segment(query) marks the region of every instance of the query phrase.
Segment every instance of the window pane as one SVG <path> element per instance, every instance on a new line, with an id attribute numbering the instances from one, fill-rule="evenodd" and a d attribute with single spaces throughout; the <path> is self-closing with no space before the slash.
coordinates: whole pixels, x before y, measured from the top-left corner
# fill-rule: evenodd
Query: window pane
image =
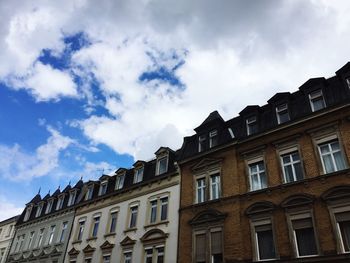
<path id="1" fill-rule="evenodd" d="M 257 231 L 257 243 L 258 247 L 259 257 L 260 260 L 265 259 L 272 259 L 276 257 L 275 252 L 274 242 L 273 237 L 273 233 L 270 225 L 269 227 L 270 229 L 265 230 L 261 231 Z"/>
<path id="2" fill-rule="evenodd" d="M 317 250 L 315 238 L 314 231 L 312 227 L 307 227 L 309 228 L 304 228 L 296 229 L 295 232 L 299 256 L 315 255 L 317 254 Z"/>
<path id="3" fill-rule="evenodd" d="M 256 174 L 257 175 L 253 175 L 251 176 L 252 190 L 256 190 L 260 189 L 260 183 L 259 185 L 258 175 Z"/>
<path id="4" fill-rule="evenodd" d="M 338 222 L 339 227 L 341 234 L 342 241 L 345 253 L 350 251 L 350 221 L 341 221 L 343 222 Z"/>
<path id="5" fill-rule="evenodd" d="M 153 223 L 156 221 L 157 213 L 157 200 L 152 201 L 150 202 L 151 208 L 150 222 Z"/>
<path id="6" fill-rule="evenodd" d="M 204 234 L 198 234 L 200 235 L 196 235 L 196 262 L 205 262 L 206 260 L 206 235 Z"/>
<path id="7" fill-rule="evenodd" d="M 113 212 L 115 213 L 111 213 L 111 220 L 110 229 L 110 233 L 114 233 L 116 230 L 117 216 L 117 212 Z"/>
<path id="8" fill-rule="evenodd" d="M 168 211 L 168 197 L 164 197 L 166 198 L 162 198 L 161 201 L 161 220 L 165 220 L 167 219 Z"/>
<path id="9" fill-rule="evenodd" d="M 301 180 L 303 179 L 303 175 L 301 163 L 298 163 L 294 164 L 295 174 L 296 172 L 296 178 L 297 180 Z"/>
<path id="10" fill-rule="evenodd" d="M 335 169 L 332 159 L 331 155 L 325 155 L 321 158 L 323 158 L 323 160 L 325 168 L 326 173 L 330 173 L 335 171 Z"/>
<path id="11" fill-rule="evenodd" d="M 293 182 L 294 180 L 293 172 L 292 167 L 291 165 L 287 165 L 289 166 L 285 166 L 284 169 L 286 180 L 287 184 L 289 182 Z"/>
<path id="12" fill-rule="evenodd" d="M 334 157 L 336 165 L 337 170 L 342 170 L 346 168 L 345 162 L 341 152 L 339 151 L 334 153 Z"/>

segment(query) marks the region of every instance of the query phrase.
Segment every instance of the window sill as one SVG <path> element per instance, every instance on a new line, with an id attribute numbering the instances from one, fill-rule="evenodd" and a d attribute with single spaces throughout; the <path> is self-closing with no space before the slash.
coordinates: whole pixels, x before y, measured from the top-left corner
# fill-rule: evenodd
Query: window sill
<path id="1" fill-rule="evenodd" d="M 82 242 L 82 240 L 76 240 L 72 242 L 72 245 L 77 244 L 83 243 Z"/>
<path id="2" fill-rule="evenodd" d="M 113 237 L 117 234 L 114 232 L 110 233 L 104 235 L 105 238 L 113 236 L 111 237 Z"/>
<path id="3" fill-rule="evenodd" d="M 218 197 L 220 198 L 205 201 L 198 203 L 194 203 L 193 206 L 200 206 L 210 204 L 215 203 L 220 201 L 222 197 Z"/>
<path id="4" fill-rule="evenodd" d="M 165 224 L 163 225 L 168 225 L 169 221 L 167 220 L 163 220 L 165 221 L 161 221 L 153 223 L 148 224 L 144 226 L 144 230 L 145 229 L 161 225 Z"/>
<path id="5" fill-rule="evenodd" d="M 87 238 L 86 241 L 89 242 L 87 241 L 97 240 L 97 237 L 89 237 L 91 238 Z"/>
<path id="6" fill-rule="evenodd" d="M 125 230 L 124 229 L 124 233 L 132 232 L 136 232 L 137 230 L 137 228 L 135 227 L 133 228 L 129 228 Z"/>

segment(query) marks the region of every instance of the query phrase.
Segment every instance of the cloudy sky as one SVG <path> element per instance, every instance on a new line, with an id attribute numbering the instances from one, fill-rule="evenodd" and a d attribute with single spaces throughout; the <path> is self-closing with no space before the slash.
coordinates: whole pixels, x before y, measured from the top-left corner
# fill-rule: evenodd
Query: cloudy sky
<path id="1" fill-rule="evenodd" d="M 310 77 L 324 76 L 329 77 L 350 59 L 350 1 L 266 0 L 254 1 L 238 0 L 234 1 L 186 0 L 167 1 L 159 0 L 90 1 L 80 0 L 42 1 L 1 0 L 0 8 L 0 220 L 19 213 L 40 187 L 42 195 L 76 181 L 82 176 L 85 180 L 112 172 L 119 167 L 130 167 L 136 159 L 150 159 L 160 146 L 168 146 L 176 149 L 181 146 L 183 136 L 192 134 L 194 129 L 212 111 L 217 109 L 225 119 L 232 118 L 249 103 L 262 105 L 275 93 L 281 91 L 294 91 Z"/>

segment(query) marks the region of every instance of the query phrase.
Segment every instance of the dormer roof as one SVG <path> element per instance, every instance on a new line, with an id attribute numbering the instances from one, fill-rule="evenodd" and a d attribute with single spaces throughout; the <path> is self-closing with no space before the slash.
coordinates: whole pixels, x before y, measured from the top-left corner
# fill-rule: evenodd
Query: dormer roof
<path id="1" fill-rule="evenodd" d="M 104 175 L 106 174 L 102 175 L 99 179 L 100 181 L 104 181 L 109 179 L 111 177 L 108 175 Z"/>
<path id="2" fill-rule="evenodd" d="M 311 78 L 299 87 L 299 90 L 303 92 L 306 92 L 311 89 L 315 87 L 319 87 L 324 85 L 326 81 L 327 80 L 323 77 L 319 77 L 317 78 Z"/>
<path id="3" fill-rule="evenodd" d="M 39 193 L 36 195 L 35 195 L 33 199 L 28 203 L 27 204 L 27 205 L 32 204 L 33 204 L 37 203 L 41 201 L 41 197 Z"/>
<path id="4" fill-rule="evenodd" d="M 69 185 L 68 184 L 62 192 L 63 193 L 67 193 L 71 190 L 71 186 Z"/>
<path id="5" fill-rule="evenodd" d="M 116 170 L 115 174 L 119 174 L 127 172 L 127 169 L 125 168 L 120 168 Z"/>
<path id="6" fill-rule="evenodd" d="M 238 114 L 242 116 L 243 115 L 249 115 L 250 113 L 254 113 L 254 114 L 258 113 L 259 109 L 260 111 L 260 106 L 256 105 L 249 105 L 247 106 Z"/>
<path id="7" fill-rule="evenodd" d="M 73 188 L 81 188 L 83 185 L 84 184 L 82 179 L 80 179 L 75 185 Z"/>
<path id="8" fill-rule="evenodd" d="M 141 160 L 137 160 L 133 165 L 135 167 L 140 166 L 144 166 L 146 162 Z"/>
<path id="9" fill-rule="evenodd" d="M 281 93 L 277 93 L 268 100 L 269 105 L 270 104 L 277 103 L 281 101 L 286 100 L 291 96 L 291 93 L 289 92 L 279 92 Z"/>
<path id="10" fill-rule="evenodd" d="M 350 62 L 347 62 L 346 64 L 337 71 L 336 70 L 336 75 L 341 75 L 345 73 L 350 72 Z"/>
<path id="11" fill-rule="evenodd" d="M 221 116 L 216 109 L 215 111 L 211 112 L 207 118 L 197 127 L 194 130 L 197 132 L 203 129 L 208 127 L 209 126 L 214 125 L 218 123 L 223 123 L 225 122 Z"/>
<path id="12" fill-rule="evenodd" d="M 52 194 L 52 197 L 54 197 L 58 196 L 61 192 L 59 188 Z"/>
<path id="13" fill-rule="evenodd" d="M 170 152 L 174 153 L 174 152 L 171 148 L 167 147 L 160 147 L 155 153 L 155 155 L 158 155 L 164 152 Z"/>

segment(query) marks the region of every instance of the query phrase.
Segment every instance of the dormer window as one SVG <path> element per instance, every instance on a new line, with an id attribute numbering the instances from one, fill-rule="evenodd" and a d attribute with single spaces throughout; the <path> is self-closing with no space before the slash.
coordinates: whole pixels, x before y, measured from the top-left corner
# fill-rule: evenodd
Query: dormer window
<path id="1" fill-rule="evenodd" d="M 68 206 L 72 206 L 75 202 L 76 196 L 76 191 L 74 190 L 75 191 L 71 191 L 69 196 L 68 205 Z"/>
<path id="2" fill-rule="evenodd" d="M 43 203 L 42 202 L 38 204 L 35 217 L 39 217 L 41 215 L 43 207 Z"/>
<path id="3" fill-rule="evenodd" d="M 93 185 L 90 185 L 90 187 L 89 185 L 85 196 L 85 200 L 89 200 L 92 199 L 93 191 Z"/>
<path id="4" fill-rule="evenodd" d="M 58 198 L 57 205 L 56 206 L 56 210 L 58 210 L 62 208 L 63 206 L 64 199 L 64 195 L 60 195 Z"/>
<path id="5" fill-rule="evenodd" d="M 350 90 L 350 78 L 349 76 L 346 80 L 347 85 Z"/>
<path id="6" fill-rule="evenodd" d="M 159 175 L 167 172 L 168 166 L 168 156 L 163 156 L 165 157 L 162 157 L 157 160 L 156 171 L 156 175 Z"/>
<path id="7" fill-rule="evenodd" d="M 142 167 L 135 169 L 134 179 L 134 183 L 138 183 L 142 181 L 143 177 L 144 168 L 142 165 Z"/>
<path id="8" fill-rule="evenodd" d="M 51 212 L 53 204 L 53 199 L 49 199 L 51 200 L 48 200 L 46 209 L 45 214 L 47 214 Z"/>
<path id="9" fill-rule="evenodd" d="M 257 133 L 258 129 L 257 120 L 256 116 L 253 116 L 246 119 L 246 124 L 247 134 L 248 136 L 253 134 Z"/>
<path id="10" fill-rule="evenodd" d="M 280 124 L 289 121 L 290 119 L 288 111 L 288 106 L 285 102 L 285 104 L 278 105 L 276 108 L 276 113 L 278 124 Z"/>
<path id="11" fill-rule="evenodd" d="M 313 112 L 314 112 L 322 109 L 326 107 L 323 95 L 322 90 L 317 90 L 309 94 L 309 99 L 312 111 Z"/>
<path id="12" fill-rule="evenodd" d="M 31 205 L 26 208 L 26 212 L 23 220 L 26 221 L 28 220 L 31 214 L 32 209 L 32 205 Z"/>
<path id="13" fill-rule="evenodd" d="M 216 146 L 217 144 L 218 146 L 218 134 L 217 130 L 214 130 L 210 132 L 209 135 L 209 147 L 211 148 Z"/>
<path id="14" fill-rule="evenodd" d="M 99 191 L 99 196 L 106 194 L 107 190 L 108 181 L 105 181 L 101 182 L 101 183 Z"/>
<path id="15" fill-rule="evenodd" d="M 125 173 L 123 173 L 118 175 L 117 176 L 116 181 L 116 185 L 115 189 L 118 190 L 123 188 L 125 177 Z"/>
<path id="16" fill-rule="evenodd" d="M 206 146 L 206 136 L 204 135 L 200 135 L 198 139 L 198 151 L 201 152 L 205 150 Z"/>

